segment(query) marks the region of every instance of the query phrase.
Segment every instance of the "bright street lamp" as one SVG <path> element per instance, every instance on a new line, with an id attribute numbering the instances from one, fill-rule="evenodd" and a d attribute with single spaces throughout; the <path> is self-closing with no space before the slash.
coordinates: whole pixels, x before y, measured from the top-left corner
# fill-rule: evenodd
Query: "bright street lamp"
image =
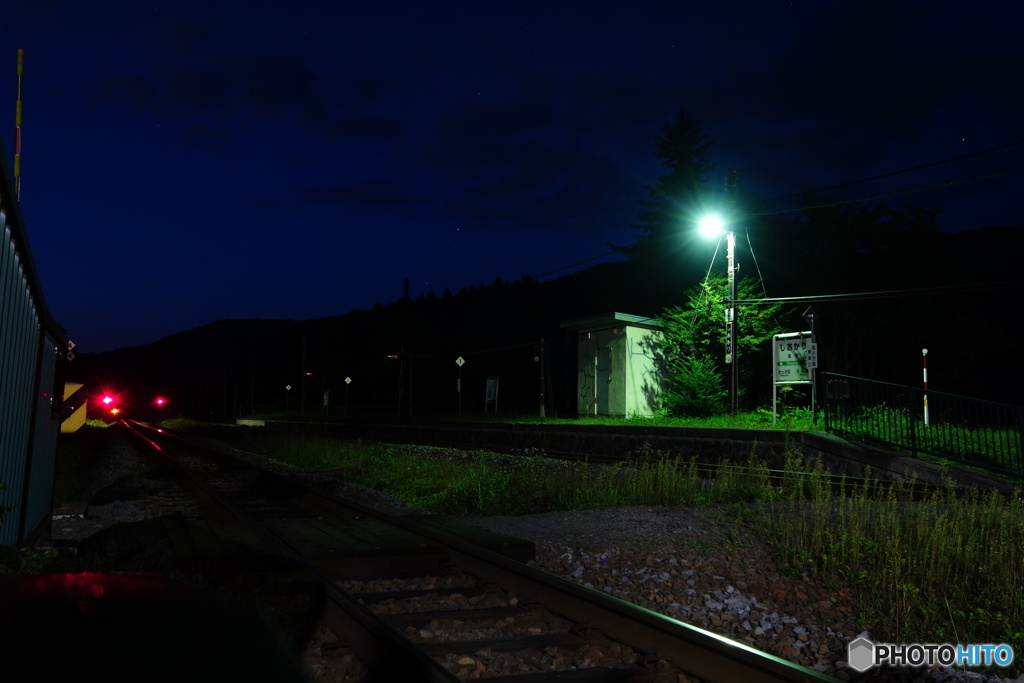
<path id="1" fill-rule="evenodd" d="M 730 399 L 731 413 L 735 415 L 738 411 L 738 387 L 736 329 L 736 325 L 735 236 L 732 230 L 727 229 L 725 222 L 719 217 L 714 215 L 707 215 L 700 220 L 699 225 L 700 232 L 705 236 L 711 238 L 719 237 L 724 231 L 727 241 L 727 275 L 729 292 L 725 310 L 726 328 L 726 343 L 725 362 L 730 365 Z"/>
<path id="2" fill-rule="evenodd" d="M 699 220 L 698 228 L 702 235 L 710 239 L 719 237 L 725 230 L 725 223 L 718 215 L 706 215 Z"/>

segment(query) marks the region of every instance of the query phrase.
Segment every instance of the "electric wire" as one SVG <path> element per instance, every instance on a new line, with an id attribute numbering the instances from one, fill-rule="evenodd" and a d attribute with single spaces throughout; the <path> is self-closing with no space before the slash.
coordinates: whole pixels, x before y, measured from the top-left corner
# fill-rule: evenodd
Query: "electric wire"
<path id="1" fill-rule="evenodd" d="M 928 191 L 940 188 L 983 181 L 1024 172 L 1024 167 L 993 174 L 954 181 L 949 181 L 921 187 L 887 193 L 875 196 L 844 200 L 826 202 L 819 204 L 769 211 L 758 212 L 749 214 L 751 216 L 765 216 L 782 215 L 810 210 L 835 207 L 850 204 L 870 202 L 896 196 Z M 618 253 L 617 251 L 610 251 L 592 258 L 543 273 L 533 277 L 542 277 L 559 272 Z M 861 181 L 852 181 L 848 184 L 854 184 Z M 449 282 L 465 279 L 461 278 Z M 747 236 L 749 244 L 749 232 Z M 796 195 L 786 195 L 791 197 Z"/>
<path id="2" fill-rule="evenodd" d="M 708 283 L 710 279 L 710 275 L 718 254 L 721 247 L 722 240 L 721 238 L 716 243 L 715 250 L 711 258 L 707 272 L 705 275 L 697 302 L 694 308 L 694 314 L 690 318 L 690 328 L 689 332 L 692 337 L 697 323 L 710 313 L 705 303 L 705 298 L 708 297 Z"/>
<path id="3" fill-rule="evenodd" d="M 536 263 L 539 258 L 547 258 L 559 252 L 569 250 L 577 250 L 580 245 L 598 236 L 622 229 L 623 226 L 614 226 L 584 240 L 577 239 L 565 245 L 544 252 L 545 256 L 537 255 L 484 270 L 443 280 L 433 280 L 429 283 L 431 289 L 436 286 L 443 286 L 457 282 L 466 282 L 471 281 L 475 278 L 481 278 L 490 276 L 497 272 L 506 271 L 510 268 L 520 264 L 527 264 Z M 530 277 L 538 278 L 571 269 L 580 265 L 620 253 L 615 249 L 584 260 L 537 274 Z M 549 244 L 559 240 L 550 240 Z M 530 275 L 528 272 L 523 275 Z"/>
<path id="4" fill-rule="evenodd" d="M 989 175 L 956 181 L 948 181 L 927 186 L 892 192 L 873 196 L 847 200 L 831 201 L 819 204 L 803 206 L 780 210 L 752 213 L 751 216 L 764 216 L 779 215 L 817 209 L 835 207 L 849 204 L 871 202 L 891 197 L 928 191 L 951 186 L 977 182 L 1024 172 L 1024 167 Z"/>
<path id="5" fill-rule="evenodd" d="M 761 299 L 738 299 L 735 303 L 746 305 L 759 305 L 779 303 L 804 303 L 863 300 L 885 298 L 896 298 L 910 296 L 971 293 L 996 289 L 1005 289 L 1011 287 L 1020 287 L 1022 283 L 1006 282 L 988 282 L 964 285 L 942 286 L 923 288 L 886 290 L 863 292 L 767 298 Z"/>
<path id="6" fill-rule="evenodd" d="M 965 119 L 978 119 L 994 112 L 1024 103 L 1024 97 L 1009 102 L 967 113 L 936 124 L 919 131 L 908 131 L 904 133 L 890 136 L 884 139 L 875 139 L 869 142 L 860 143 L 779 164 L 771 164 L 771 172 L 776 173 L 780 167 L 787 167 L 801 165 L 840 154 L 846 156 L 855 151 L 866 148 L 880 146 L 886 146 L 891 142 L 905 138 L 913 134 L 926 134 L 938 131 L 958 124 Z M 767 166 L 761 165 L 739 169 L 744 172 L 756 171 Z"/>
<path id="7" fill-rule="evenodd" d="M 766 298 L 767 297 L 767 293 L 762 272 L 761 271 L 753 247 L 749 234 L 749 230 L 745 224 L 744 226 L 744 233 L 746 237 L 751 256 L 758 274 L 758 279 L 761 286 L 762 292 Z"/>
<path id="8" fill-rule="evenodd" d="M 824 202 L 819 204 L 751 213 L 750 216 L 765 216 L 782 215 L 804 211 L 877 201 L 888 198 L 992 179 L 1022 172 L 1024 167 L 989 175 L 945 182 L 919 187 L 885 193 L 868 197 Z M 777 201 L 841 188 L 937 166 L 978 156 L 1024 144 L 1023 139 L 969 153 L 941 159 L 894 171 L 802 192 L 779 196 L 765 201 Z M 584 260 L 543 272 L 531 277 L 540 278 L 562 272 L 621 252 L 612 250 Z M 746 236 L 763 291 L 767 295 L 764 280 L 750 242 L 748 230 Z M 439 285 L 466 280 L 468 276 L 461 277 L 433 283 Z M 613 226 L 597 234 L 603 235 L 620 229 L 624 226 Z M 586 240 L 578 239 L 564 247 L 569 248 L 581 244 Z M 525 264 L 536 262 L 533 257 L 515 262 Z M 496 269 L 490 269 L 485 272 L 481 271 L 479 275 L 492 274 Z M 503 270 L 515 264 L 508 264 L 496 270 Z"/>
<path id="9" fill-rule="evenodd" d="M 873 180 L 877 180 L 915 171 L 919 171 L 925 168 L 929 168 L 984 155 L 1024 143 L 1024 140 L 1017 140 L 1003 144 L 956 157 L 952 157 L 890 172 L 840 183 L 836 185 L 830 185 L 813 190 L 812 193 L 822 193 L 831 189 L 835 189 Z M 767 201 L 772 202 L 778 200 L 792 199 L 800 196 L 804 193 L 782 196 Z"/>
<path id="10" fill-rule="evenodd" d="M 833 185 L 808 191 L 812 194 L 820 192 L 824 192 L 870 181 L 889 177 L 957 161 L 1009 148 L 1018 145 L 1024 144 L 1024 139 L 994 147 L 927 163 L 890 172 Z M 766 201 L 777 201 L 802 196 L 805 192 L 801 192 L 773 198 Z"/>
<path id="11" fill-rule="evenodd" d="M 539 278 L 559 272 L 565 271 L 580 265 L 594 261 L 620 252 L 618 252 L 613 250 L 586 260 L 581 261 L 553 270 L 538 274 L 532 277 Z"/>
<path id="12" fill-rule="evenodd" d="M 516 349 L 519 348 L 538 345 L 536 342 L 526 342 L 518 344 L 492 348 L 488 349 L 481 349 L 473 351 L 468 351 L 462 352 L 462 355 L 475 355 Z"/>

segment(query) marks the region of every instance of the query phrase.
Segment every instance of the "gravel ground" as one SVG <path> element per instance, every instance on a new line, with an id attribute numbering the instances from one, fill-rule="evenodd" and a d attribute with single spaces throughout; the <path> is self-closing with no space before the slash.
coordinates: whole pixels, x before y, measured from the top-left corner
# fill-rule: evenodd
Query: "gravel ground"
<path id="1" fill-rule="evenodd" d="M 846 664 L 846 643 L 859 635 L 871 636 L 856 622 L 857 606 L 849 591 L 823 587 L 811 577 L 782 570 L 759 540 L 746 530 L 724 521 L 715 509 L 683 507 L 632 507 L 505 517 L 463 518 L 468 523 L 535 542 L 538 568 L 844 680 L 1024 682 L 1024 678 L 1005 679 L 949 670 L 874 670 L 862 677 Z M 52 540 L 88 550 L 88 568 L 97 569 L 105 557 L 114 564 L 107 569 L 159 571 L 171 548 L 153 520 L 166 515 L 194 516 L 198 512 L 175 488 L 141 469 L 131 444 L 119 443 L 100 456 L 89 474 L 90 505 L 106 507 L 102 518 L 54 520 Z M 304 477 L 312 483 L 394 515 L 418 512 L 398 500 L 324 474 Z M 306 663 L 318 680 L 331 680 L 321 660 L 323 645 L 331 640 L 329 632 L 305 633 Z M 259 456 L 247 456 L 266 466 L 296 474 Z"/>
<path id="2" fill-rule="evenodd" d="M 808 578 L 781 574 L 767 549 L 750 534 L 718 519 L 713 509 L 678 507 L 632 507 L 499 518 L 467 518 L 466 522 L 535 542 L 538 551 L 535 567 L 733 639 L 831 675 L 842 674 L 847 641 L 862 632 L 852 618 L 856 607 L 850 595 L 843 591 L 821 589 Z"/>

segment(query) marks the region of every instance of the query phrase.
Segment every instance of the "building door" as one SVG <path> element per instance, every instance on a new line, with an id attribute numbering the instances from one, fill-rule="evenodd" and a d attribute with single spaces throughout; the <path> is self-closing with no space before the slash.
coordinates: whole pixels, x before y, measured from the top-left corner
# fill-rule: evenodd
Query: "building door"
<path id="1" fill-rule="evenodd" d="M 596 396 L 596 413 L 599 415 L 605 415 L 609 414 L 609 385 L 611 348 L 598 348 L 597 353 Z"/>

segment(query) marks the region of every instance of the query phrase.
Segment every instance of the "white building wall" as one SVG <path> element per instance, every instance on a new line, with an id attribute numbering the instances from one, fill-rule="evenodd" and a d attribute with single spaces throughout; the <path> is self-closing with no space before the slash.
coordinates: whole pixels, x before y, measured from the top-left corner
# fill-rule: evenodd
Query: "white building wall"
<path id="1" fill-rule="evenodd" d="M 628 343 L 626 357 L 628 365 L 627 378 L 624 386 L 625 402 L 623 415 L 628 416 L 632 415 L 651 416 L 655 415 L 662 388 L 662 374 L 658 359 L 659 338 L 661 333 L 657 330 L 629 326 L 627 330 Z"/>
<path id="2" fill-rule="evenodd" d="M 578 333 L 578 395 L 577 406 L 579 415 L 600 415 L 601 391 L 607 391 L 607 414 L 614 416 L 644 415 L 653 417 L 661 389 L 661 376 L 656 357 L 658 331 L 641 327 L 624 325 L 617 327 Z M 598 362 L 599 348 L 610 350 L 610 362 L 607 377 L 599 376 Z"/>

